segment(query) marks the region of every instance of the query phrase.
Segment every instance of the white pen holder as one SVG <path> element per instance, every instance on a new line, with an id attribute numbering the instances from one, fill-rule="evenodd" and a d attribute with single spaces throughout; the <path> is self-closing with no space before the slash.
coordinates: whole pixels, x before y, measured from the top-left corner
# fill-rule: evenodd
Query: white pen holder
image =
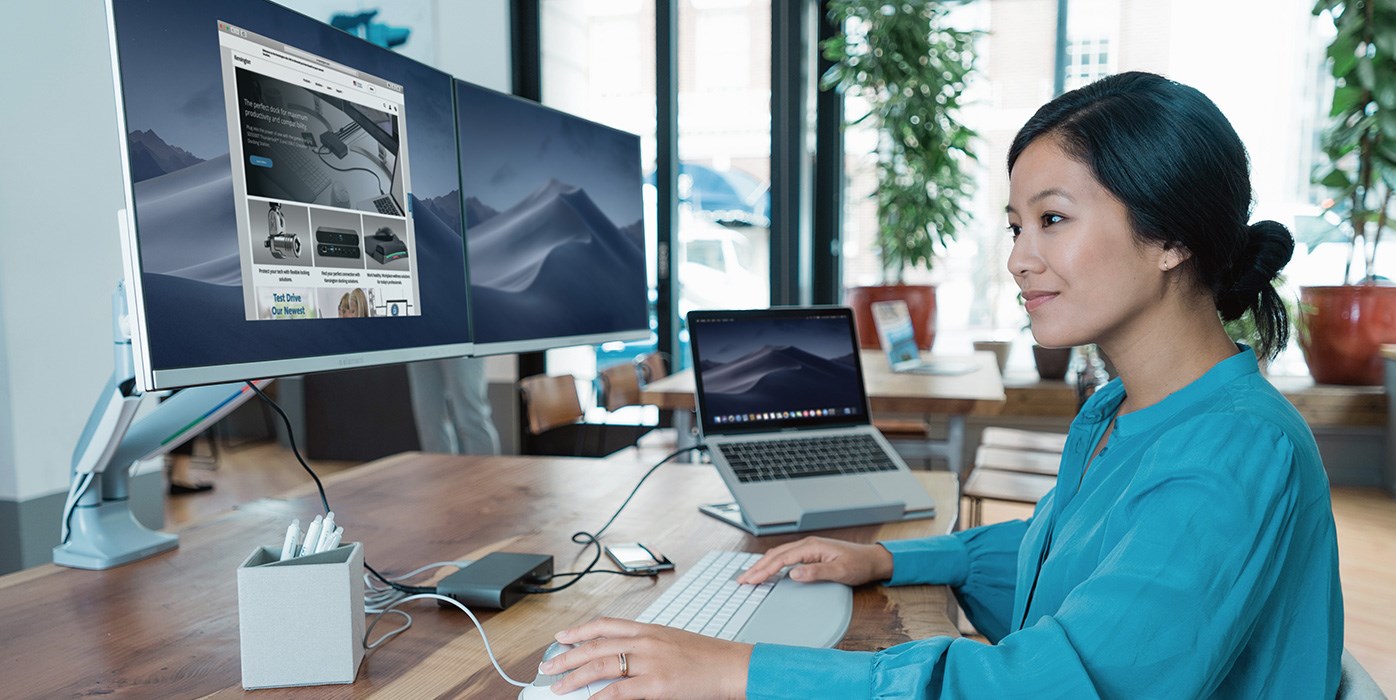
<path id="1" fill-rule="evenodd" d="M 238 568 L 238 609 L 241 649 L 242 683 L 243 689 L 353 683 L 364 652 L 364 557 L 362 544 L 354 541 L 325 552 L 279 562 L 281 547 L 258 547 Z"/>

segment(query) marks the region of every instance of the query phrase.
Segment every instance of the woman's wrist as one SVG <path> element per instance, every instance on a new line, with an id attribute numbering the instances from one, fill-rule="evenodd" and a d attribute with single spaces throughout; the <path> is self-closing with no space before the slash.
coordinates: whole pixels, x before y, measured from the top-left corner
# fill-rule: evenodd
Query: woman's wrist
<path id="1" fill-rule="evenodd" d="M 874 544 L 874 574 L 873 581 L 888 581 L 892 579 L 894 571 L 894 558 L 891 552 L 879 542 Z"/>

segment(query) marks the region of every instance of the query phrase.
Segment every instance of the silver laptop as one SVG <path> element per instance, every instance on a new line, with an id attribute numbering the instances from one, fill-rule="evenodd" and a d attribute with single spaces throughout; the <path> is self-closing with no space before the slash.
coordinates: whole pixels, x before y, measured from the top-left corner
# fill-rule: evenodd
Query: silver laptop
<path id="1" fill-rule="evenodd" d="M 388 190 L 383 194 L 362 199 L 357 203 L 357 208 L 364 211 L 391 216 L 404 216 L 403 208 L 396 198 L 396 194 L 401 184 L 402 172 L 400 155 L 395 155 L 393 168 Z"/>
<path id="2" fill-rule="evenodd" d="M 880 342 L 893 372 L 939 375 L 953 375 L 969 373 L 976 369 L 977 365 L 971 361 L 946 359 L 929 362 L 923 361 L 919 348 L 915 341 L 914 329 L 906 301 L 898 299 L 871 303 L 871 312 Z"/>
<path id="3" fill-rule="evenodd" d="M 935 515 L 935 502 L 871 422 L 851 310 L 837 307 L 806 307 L 743 311 L 695 311 L 688 314 L 699 424 L 713 461 L 736 502 L 701 506 L 702 511 L 759 536 L 928 517 Z"/>

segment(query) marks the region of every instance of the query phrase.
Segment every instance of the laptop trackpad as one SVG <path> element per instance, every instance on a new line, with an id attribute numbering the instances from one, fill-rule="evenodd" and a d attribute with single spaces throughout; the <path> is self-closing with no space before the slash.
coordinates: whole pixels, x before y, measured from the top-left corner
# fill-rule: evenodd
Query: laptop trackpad
<path id="1" fill-rule="evenodd" d="M 789 484 L 790 493 L 795 497 L 803 512 L 821 512 L 863 508 L 879 505 L 885 502 L 866 480 L 855 478 L 819 479 L 793 479 Z"/>

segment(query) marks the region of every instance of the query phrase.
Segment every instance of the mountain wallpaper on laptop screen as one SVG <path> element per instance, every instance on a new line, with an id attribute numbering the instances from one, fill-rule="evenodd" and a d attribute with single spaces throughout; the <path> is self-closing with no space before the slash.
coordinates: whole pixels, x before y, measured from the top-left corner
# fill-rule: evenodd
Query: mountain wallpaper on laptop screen
<path id="1" fill-rule="evenodd" d="M 764 346 L 733 362 L 704 370 L 704 387 L 710 406 L 727 408 L 716 410 L 721 414 L 844 407 L 858 405 L 859 397 L 856 391 L 850 392 L 843 388 L 857 385 L 857 372 L 850 355 L 829 360 L 789 346 L 776 347 Z"/>
<path id="2" fill-rule="evenodd" d="M 761 321 L 704 324 L 696 333 L 700 339 L 703 388 L 709 413 L 723 415 L 814 409 L 861 408 L 862 396 L 855 353 L 846 318 L 820 319 L 773 319 Z"/>

